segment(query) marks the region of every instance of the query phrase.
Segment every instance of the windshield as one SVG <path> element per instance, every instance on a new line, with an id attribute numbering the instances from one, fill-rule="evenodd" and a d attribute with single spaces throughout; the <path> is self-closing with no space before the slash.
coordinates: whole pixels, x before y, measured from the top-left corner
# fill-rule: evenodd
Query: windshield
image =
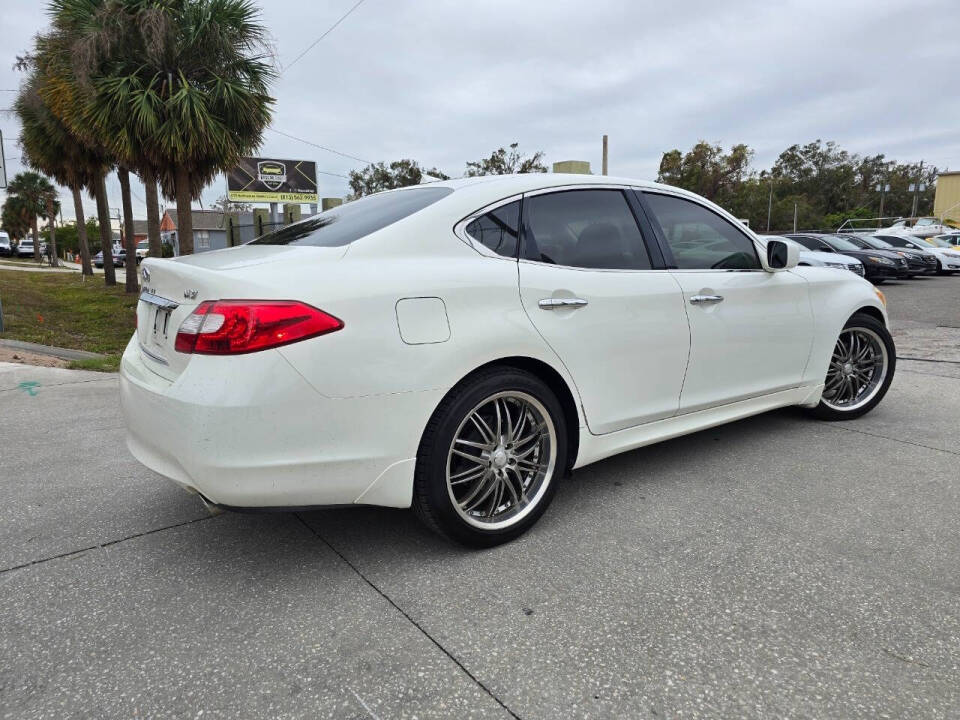
<path id="1" fill-rule="evenodd" d="M 874 247 L 879 248 L 885 248 L 887 249 L 895 247 L 892 244 L 882 239 L 875 237 L 865 238 L 865 241 Z"/>
<path id="2" fill-rule="evenodd" d="M 411 215 L 438 201 L 453 192 L 452 188 L 440 187 L 426 187 L 399 191 L 379 193 L 350 202 L 253 240 L 250 244 L 338 247 L 346 245 Z"/>
<path id="3" fill-rule="evenodd" d="M 950 248 L 954 246 L 950 243 L 942 240 L 938 238 L 934 237 L 935 238 L 926 238 L 925 241 L 929 243 L 938 247 L 945 248 Z"/>
<path id="4" fill-rule="evenodd" d="M 831 237 L 825 238 L 825 242 L 837 250 L 855 250 L 862 249 L 865 245 L 858 245 L 846 238 L 835 237 Z"/>
<path id="5" fill-rule="evenodd" d="M 933 225 L 938 224 L 935 218 L 921 218 L 916 221 L 915 227 L 929 226 Z"/>

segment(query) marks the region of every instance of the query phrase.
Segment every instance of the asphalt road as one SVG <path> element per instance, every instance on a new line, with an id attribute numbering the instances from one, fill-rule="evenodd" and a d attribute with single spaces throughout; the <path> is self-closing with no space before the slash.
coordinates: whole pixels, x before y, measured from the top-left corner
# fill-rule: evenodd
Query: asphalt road
<path id="1" fill-rule="evenodd" d="M 960 363 L 902 361 L 888 398 L 866 418 L 843 424 L 816 423 L 794 410 L 780 411 L 626 454 L 575 472 L 535 530 L 513 544 L 480 553 L 454 547 L 424 530 L 409 512 L 378 509 L 210 516 L 197 499 L 135 463 L 123 446 L 115 375 L 0 364 L 0 718 L 382 718 L 947 717 L 960 712 Z M 895 321 L 935 333 L 939 321 L 906 316 L 910 307 L 960 306 L 960 277 L 884 286 Z M 959 313 L 944 307 L 947 322 Z"/>

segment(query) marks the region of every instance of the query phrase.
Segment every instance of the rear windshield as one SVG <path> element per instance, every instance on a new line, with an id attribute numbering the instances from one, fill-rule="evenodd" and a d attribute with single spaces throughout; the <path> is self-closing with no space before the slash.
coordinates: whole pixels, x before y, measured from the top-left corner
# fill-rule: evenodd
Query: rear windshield
<path id="1" fill-rule="evenodd" d="M 372 195 L 332 209 L 254 240 L 250 244 L 289 245 L 332 247 L 344 246 L 413 214 L 438 201 L 452 192 L 452 188 L 438 187 L 427 187 Z"/>

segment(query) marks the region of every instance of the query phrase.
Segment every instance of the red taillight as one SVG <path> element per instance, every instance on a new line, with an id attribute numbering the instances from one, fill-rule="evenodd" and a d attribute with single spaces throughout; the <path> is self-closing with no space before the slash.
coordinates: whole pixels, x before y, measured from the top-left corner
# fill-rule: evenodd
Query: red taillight
<path id="1" fill-rule="evenodd" d="M 344 326 L 342 321 L 312 306 L 294 301 L 219 300 L 202 302 L 181 324 L 176 337 L 175 348 L 177 352 L 221 355 L 247 353 L 283 345 L 339 330 Z"/>

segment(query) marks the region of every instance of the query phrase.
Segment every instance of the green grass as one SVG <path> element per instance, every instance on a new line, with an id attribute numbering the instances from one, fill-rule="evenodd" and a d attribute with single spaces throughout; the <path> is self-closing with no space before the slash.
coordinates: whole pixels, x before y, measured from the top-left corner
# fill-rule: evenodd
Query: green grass
<path id="1" fill-rule="evenodd" d="M 87 277 L 84 281 L 80 274 L 34 273 L 4 269 L 0 265 L 0 302 L 3 308 L 4 330 L 0 338 L 11 339 L 105 354 L 105 359 L 74 362 L 71 367 L 110 371 L 118 370 L 121 353 L 135 330 L 135 312 L 138 296 L 124 293 L 122 283 L 112 288 L 105 287 L 102 276 Z"/>

